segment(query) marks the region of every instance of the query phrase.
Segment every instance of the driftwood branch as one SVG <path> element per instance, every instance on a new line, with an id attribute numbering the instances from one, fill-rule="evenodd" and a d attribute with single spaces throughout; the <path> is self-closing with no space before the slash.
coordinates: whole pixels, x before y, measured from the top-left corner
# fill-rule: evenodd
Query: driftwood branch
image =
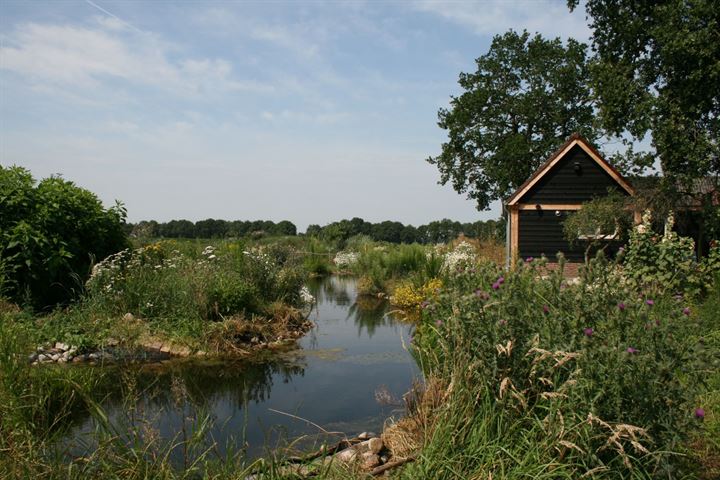
<path id="1" fill-rule="evenodd" d="M 377 476 L 388 470 L 398 467 L 406 463 L 412 462 L 412 461 L 416 460 L 416 455 L 411 455 L 411 456 L 391 462 L 389 462 L 383 465 L 379 466 L 375 468 L 371 471 L 371 475 Z"/>

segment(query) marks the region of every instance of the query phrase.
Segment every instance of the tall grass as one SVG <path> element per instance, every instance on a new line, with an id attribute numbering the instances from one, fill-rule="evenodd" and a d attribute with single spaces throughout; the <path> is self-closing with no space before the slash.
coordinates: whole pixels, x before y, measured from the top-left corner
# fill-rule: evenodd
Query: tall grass
<path id="1" fill-rule="evenodd" d="M 691 299 L 652 296 L 624 287 L 610 266 L 598 266 L 578 285 L 568 285 L 559 272 L 544 278 L 534 262 L 507 275 L 491 262 L 446 276 L 443 293 L 426 308 L 415 336 L 415 350 L 427 377 L 436 379 L 443 387 L 444 399 L 432 413 L 431 428 L 425 430 L 419 461 L 405 470 L 404 478 L 579 478 L 584 475 L 600 478 L 680 478 L 694 475 L 690 439 L 703 423 L 695 415 L 711 354 L 692 333 L 702 324 L 698 316 L 691 313 Z"/>

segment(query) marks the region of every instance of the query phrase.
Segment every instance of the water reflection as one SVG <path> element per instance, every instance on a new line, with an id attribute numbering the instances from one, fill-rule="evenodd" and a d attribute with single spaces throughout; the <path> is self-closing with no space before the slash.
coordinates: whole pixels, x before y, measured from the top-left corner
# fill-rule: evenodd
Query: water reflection
<path id="1" fill-rule="evenodd" d="M 396 398 L 406 392 L 419 372 L 409 353 L 404 348 L 411 329 L 408 325 L 394 320 L 387 312 L 387 303 L 380 299 L 357 296 L 355 279 L 332 277 L 310 282 L 309 288 L 317 301 L 310 318 L 317 324 L 298 344 L 298 350 L 250 361 L 186 361 L 140 367 L 115 367 L 106 373 L 123 389 L 102 402 L 112 424 L 128 431 L 132 429 L 123 427 L 140 418 L 161 438 L 172 439 L 180 432 L 192 431 L 194 418 L 209 414 L 214 423 L 205 435 L 205 441 L 217 443 L 219 451 L 245 449 L 250 456 L 261 455 L 265 446 L 276 446 L 300 435 L 318 436 L 318 424 L 324 429 L 354 434 L 364 430 L 379 430 L 385 418 L 393 414 L 392 407 L 375 402 L 375 390 L 386 387 Z M 71 439 L 82 439 L 95 429 L 94 420 L 85 418 L 75 429 Z M 80 446 L 88 452 L 93 446 L 86 442 Z"/>

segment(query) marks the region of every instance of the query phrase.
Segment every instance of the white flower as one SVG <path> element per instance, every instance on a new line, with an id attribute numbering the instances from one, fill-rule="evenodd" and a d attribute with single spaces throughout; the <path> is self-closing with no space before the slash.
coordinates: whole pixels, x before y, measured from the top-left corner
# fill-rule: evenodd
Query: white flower
<path id="1" fill-rule="evenodd" d="M 340 268 L 347 268 L 353 265 L 358 261 L 359 257 L 358 253 L 352 252 L 338 252 L 332 261 Z"/>
<path id="2" fill-rule="evenodd" d="M 310 293 L 309 289 L 305 286 L 303 286 L 300 290 L 299 294 L 301 299 L 304 303 L 309 305 L 314 304 L 315 300 L 314 296 Z"/>

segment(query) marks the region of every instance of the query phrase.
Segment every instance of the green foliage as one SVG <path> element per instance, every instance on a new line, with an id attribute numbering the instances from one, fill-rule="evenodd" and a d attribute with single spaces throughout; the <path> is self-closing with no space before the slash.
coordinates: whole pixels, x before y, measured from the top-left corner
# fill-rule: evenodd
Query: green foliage
<path id="1" fill-rule="evenodd" d="M 102 204 L 94 194 L 58 177 L 47 178 L 37 185 L 28 171 L 20 167 L 0 167 L 0 209 L 4 213 L 0 218 L 0 272 L 2 276 L 0 287 L 13 301 L 30 305 L 36 308 L 43 308 L 68 301 L 77 296 L 88 275 L 92 259 L 103 258 L 126 247 L 128 243 L 123 227 L 126 213 L 124 207 L 119 203 L 108 209 L 103 208 Z"/>
<path id="2" fill-rule="evenodd" d="M 527 32 L 519 33 L 511 31 L 494 37 L 489 52 L 476 60 L 477 69 L 476 73 L 461 73 L 459 83 L 464 91 L 459 97 L 452 97 L 450 109 L 439 110 L 439 126 L 448 131 L 449 140 L 442 145 L 442 154 L 427 160 L 439 169 L 441 176 L 440 183 L 452 182 L 453 188 L 459 193 L 467 193 L 468 197 L 476 201 L 479 210 L 487 209 L 491 201 L 505 197 L 525 181 L 556 148 L 572 133 L 579 132 L 591 141 L 598 137 L 598 132 L 594 126 L 594 114 L 590 89 L 587 82 L 589 75 L 586 56 L 586 46 L 572 39 L 564 46 L 559 39 L 547 40 L 538 35 L 531 38 Z"/>
<path id="3" fill-rule="evenodd" d="M 611 191 L 607 196 L 598 198 L 583 204 L 582 208 L 570 214 L 564 222 L 563 227 L 564 236 L 571 245 L 582 243 L 586 248 L 586 261 L 588 260 L 591 249 L 598 247 L 603 248 L 608 245 L 608 240 L 619 241 L 624 241 L 631 224 L 631 215 L 627 208 L 627 198 L 621 195 L 616 191 Z"/>
<path id="4" fill-rule="evenodd" d="M 603 0 L 589 0 L 584 3 L 592 31 L 593 50 L 597 52 L 592 68 L 593 85 L 599 100 L 599 115 L 606 129 L 617 135 L 627 131 L 638 141 L 650 132 L 654 149 L 659 156 L 668 187 L 676 188 L 676 180 L 687 184 L 693 179 L 709 175 L 717 177 L 720 172 L 720 101 L 720 68 L 720 43 L 717 38 L 720 21 L 720 10 L 715 0 L 672 1 Z M 579 0 L 568 0 L 571 10 L 579 5 Z M 651 156 L 640 166 L 651 166 Z"/>
<path id="5" fill-rule="evenodd" d="M 150 321 L 170 322 L 170 325 L 182 325 L 192 335 L 201 335 L 203 321 L 236 315 L 270 315 L 271 303 L 280 301 L 290 306 L 301 306 L 299 292 L 305 280 L 305 273 L 300 266 L 301 259 L 292 248 L 276 244 L 246 249 L 243 244 L 226 243 L 219 247 L 195 245 L 183 254 L 178 248 L 178 242 L 162 241 L 134 250 L 126 250 L 107 258 L 96 266 L 87 284 L 88 295 L 82 307 L 109 315 L 122 315 L 129 312 Z"/>
<path id="6" fill-rule="evenodd" d="M 435 425 L 440 426 L 428 438 L 429 449 L 453 457 L 459 470 L 452 478 L 472 478 L 479 473 L 505 471 L 503 478 L 527 478 L 529 467 L 547 475 L 556 468 L 562 477 L 577 478 L 594 468 L 609 468 L 614 479 L 651 476 L 678 477 L 685 465 L 680 455 L 699 423 L 694 414 L 710 357 L 698 337 L 691 334 L 699 328 L 698 319 L 689 314 L 689 304 L 670 295 L 650 297 L 621 284 L 613 269 L 599 263 L 579 285 L 568 285 L 559 272 L 540 278 L 539 262 L 529 263 L 507 274 L 491 263 L 448 276 L 440 297 L 425 308 L 413 344 L 426 374 L 442 381 L 448 388 L 443 406 L 436 413 Z M 495 455 L 492 460 L 480 452 L 489 449 Z M 475 458 L 479 460 L 463 464 L 459 458 Z M 417 468 L 434 462 L 427 456 Z M 453 448 L 442 448 L 443 442 L 453 442 Z M 526 446 L 518 451 L 518 443 Z"/>
<path id="7" fill-rule="evenodd" d="M 626 250 L 623 257 L 624 274 L 631 284 L 637 287 L 661 292 L 699 294 L 708 289 L 715 275 L 720 269 L 720 254 L 717 246 L 712 247 L 708 257 L 697 263 L 695 256 L 695 244 L 691 238 L 679 236 L 672 229 L 672 213 L 667 219 L 666 231 L 662 236 L 653 231 L 651 214 L 648 210 L 643 216 L 642 223 L 632 230 Z"/>

